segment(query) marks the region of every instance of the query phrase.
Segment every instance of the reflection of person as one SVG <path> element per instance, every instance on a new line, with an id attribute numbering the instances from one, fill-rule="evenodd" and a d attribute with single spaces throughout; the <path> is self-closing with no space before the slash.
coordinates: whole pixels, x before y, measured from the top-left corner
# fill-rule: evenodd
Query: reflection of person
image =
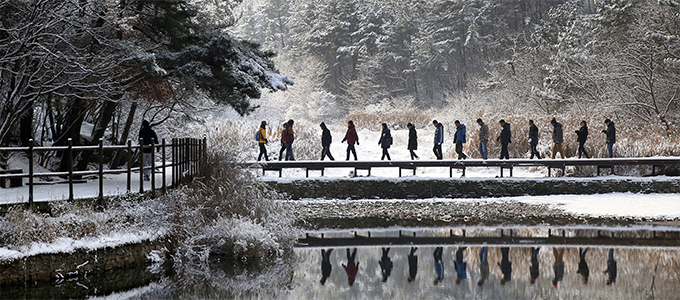
<path id="1" fill-rule="evenodd" d="M 413 124 L 408 122 L 407 127 L 409 130 L 409 137 L 407 149 L 409 150 L 410 154 L 412 160 L 420 158 L 415 154 L 415 152 L 413 151 L 417 150 L 417 133 L 415 128 Z"/>
<path id="2" fill-rule="evenodd" d="M 144 146 L 147 146 L 158 143 L 158 138 L 155 132 L 151 127 L 150 123 L 146 120 L 143 120 L 141 128 L 139 132 L 139 138 L 141 139 Z M 152 147 L 143 149 L 144 170 L 143 172 L 144 176 L 144 181 L 149 181 L 151 172 L 151 163 L 153 158 L 152 155 Z"/>
<path id="3" fill-rule="evenodd" d="M 531 251 L 530 272 L 530 284 L 534 284 L 539 275 L 539 267 L 538 254 L 540 250 L 539 246 L 535 248 L 531 246 Z"/>
<path id="4" fill-rule="evenodd" d="M 614 258 L 614 249 L 610 249 L 609 252 L 607 263 L 607 270 L 604 271 L 604 273 L 608 273 L 608 279 L 606 280 L 606 284 L 609 285 L 615 282 L 616 281 L 617 273 L 617 263 L 615 259 Z"/>
<path id="5" fill-rule="evenodd" d="M 436 273 L 436 277 L 434 281 L 435 286 L 436 285 L 442 282 L 444 278 L 444 267 L 442 259 L 443 249 L 443 247 L 436 247 L 433 254 L 434 258 L 434 264 Z"/>
<path id="6" fill-rule="evenodd" d="M 483 285 L 484 281 L 488 279 L 489 275 L 488 253 L 488 247 L 483 247 L 480 249 L 479 256 L 480 264 L 479 262 L 480 276 L 480 280 L 478 281 L 478 285 Z"/>
<path id="7" fill-rule="evenodd" d="M 501 247 L 501 251 L 502 257 L 501 262 L 497 264 L 500 266 L 503 276 L 500 282 L 504 285 L 506 282 L 511 280 L 512 266 L 511 262 L 509 260 L 509 247 Z"/>
<path id="8" fill-rule="evenodd" d="M 347 149 L 347 153 L 346 160 L 349 161 L 350 157 L 350 153 L 352 153 L 356 162 L 357 158 L 356 151 L 354 146 L 355 142 L 358 146 L 359 144 L 359 139 L 353 121 L 349 120 L 351 121 L 348 121 L 348 128 L 345 136 L 341 142 L 343 142 L 347 141 L 348 146 Z"/>
<path id="9" fill-rule="evenodd" d="M 322 130 L 322 153 L 321 160 L 325 160 L 324 159 L 327 155 L 331 161 L 335 160 L 332 155 L 330 151 L 330 146 L 332 142 L 332 136 L 330 130 L 329 130 L 324 122 L 323 121 L 320 125 L 320 126 Z"/>
<path id="10" fill-rule="evenodd" d="M 588 282 L 589 272 L 589 268 L 585 257 L 589 248 L 579 248 L 579 257 L 578 268 L 577 273 L 581 275 L 582 277 L 582 282 L 585 284 L 589 283 Z"/>
<path id="11" fill-rule="evenodd" d="M 409 269 L 409 273 L 408 282 L 410 282 L 414 281 L 417 274 L 417 272 L 418 256 L 414 254 L 417 249 L 417 247 L 411 247 L 410 253 L 408 256 Z"/>
<path id="12" fill-rule="evenodd" d="M 354 248 L 351 254 L 350 253 L 350 249 L 348 248 L 346 249 L 347 261 L 348 259 L 347 265 L 343 264 L 342 265 L 346 272 L 348 277 L 348 283 L 351 287 L 352 286 L 355 280 L 357 273 L 358 273 L 359 263 L 355 263 L 356 254 L 357 252 L 357 248 Z"/>
<path id="13" fill-rule="evenodd" d="M 330 275 L 332 270 L 332 266 L 330 260 L 330 256 L 333 249 L 326 250 L 322 249 L 321 248 L 322 261 L 321 265 L 322 271 L 322 278 L 320 282 L 323 286 Z"/>
<path id="14" fill-rule="evenodd" d="M 466 268 L 467 264 L 464 260 L 464 252 L 466 248 L 467 247 L 459 247 L 456 253 L 456 259 L 454 262 L 454 267 L 456 268 L 457 276 L 456 280 L 456 284 L 460 284 L 462 280 L 467 278 Z"/>
<path id="15" fill-rule="evenodd" d="M 379 262 L 380 268 L 381 268 L 382 278 L 382 282 L 386 282 L 388 277 L 391 275 L 391 272 L 393 268 L 393 264 L 392 260 L 388 256 L 390 248 L 389 247 L 387 248 L 382 248 L 382 256 Z"/>
<path id="16" fill-rule="evenodd" d="M 554 287 L 556 288 L 558 283 L 558 282 L 562 280 L 564 276 L 564 269 L 565 265 L 563 259 L 565 249 L 561 249 L 553 248 L 553 253 L 555 260 L 555 261 L 553 265 L 554 274 L 555 276 L 552 282 Z"/>

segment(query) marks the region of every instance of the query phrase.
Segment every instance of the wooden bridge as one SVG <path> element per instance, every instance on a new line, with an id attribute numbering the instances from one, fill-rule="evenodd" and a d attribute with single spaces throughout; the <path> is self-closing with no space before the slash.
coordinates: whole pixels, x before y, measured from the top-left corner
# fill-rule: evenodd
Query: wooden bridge
<path id="1" fill-rule="evenodd" d="M 635 166 L 644 165 L 651 166 L 653 176 L 658 175 L 656 170 L 663 170 L 670 166 L 677 167 L 680 163 L 680 157 L 641 157 L 637 158 L 601 158 L 579 159 L 513 159 L 503 160 L 495 159 L 483 160 L 479 159 L 457 160 L 422 160 L 394 161 L 282 161 L 254 162 L 246 163 L 247 166 L 261 168 L 263 176 L 268 171 L 277 171 L 281 178 L 283 169 L 304 169 L 308 178 L 310 170 L 320 171 L 323 177 L 325 169 L 336 168 L 353 168 L 355 172 L 362 170 L 367 171 L 369 176 L 372 168 L 398 168 L 400 178 L 403 170 L 410 170 L 415 175 L 417 168 L 449 168 L 450 177 L 452 177 L 454 168 L 462 171 L 464 177 L 466 168 L 475 167 L 498 167 L 500 171 L 500 177 L 504 177 L 504 171 L 508 170 L 512 178 L 514 168 L 523 167 L 543 167 L 548 169 L 548 176 L 551 176 L 552 170 L 557 169 L 562 171 L 562 177 L 567 166 L 595 166 L 599 177 L 601 169 L 609 169 L 611 174 L 614 174 L 614 166 Z"/>
<path id="2" fill-rule="evenodd" d="M 545 245 L 619 246 L 634 247 L 680 247 L 680 229 L 662 229 L 656 228 L 644 229 L 580 228 L 561 228 L 557 227 L 537 228 L 483 228 L 459 227 L 457 228 L 415 229 L 407 229 L 387 231 L 358 229 L 354 231 L 336 232 L 307 232 L 305 236 L 298 239 L 296 247 L 336 247 L 359 246 L 396 245 L 495 245 L 506 246 L 511 245 L 522 246 Z"/>

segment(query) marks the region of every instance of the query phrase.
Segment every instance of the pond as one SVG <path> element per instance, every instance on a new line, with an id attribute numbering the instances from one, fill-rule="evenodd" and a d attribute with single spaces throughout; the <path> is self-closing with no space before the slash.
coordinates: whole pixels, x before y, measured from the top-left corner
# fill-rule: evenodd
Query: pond
<path id="1" fill-rule="evenodd" d="M 1 298 L 65 298 L 104 297 L 108 299 L 205 298 L 308 299 L 600 299 L 675 299 L 680 286 L 680 249 L 676 231 L 672 229 L 588 228 L 501 228 L 448 228 L 381 230 L 354 230 L 309 232 L 286 258 L 276 262 L 236 261 L 217 257 L 202 265 L 177 265 L 163 268 L 159 266 L 112 272 L 96 278 L 79 278 L 69 281 L 55 282 L 2 289 Z"/>

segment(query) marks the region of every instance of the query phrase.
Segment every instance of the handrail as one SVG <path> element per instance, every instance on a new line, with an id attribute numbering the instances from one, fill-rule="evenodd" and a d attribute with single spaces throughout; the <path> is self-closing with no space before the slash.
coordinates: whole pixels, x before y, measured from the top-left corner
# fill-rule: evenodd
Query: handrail
<path id="1" fill-rule="evenodd" d="M 538 160 L 522 159 L 511 159 L 503 160 L 495 159 L 483 160 L 479 159 L 457 160 L 416 160 L 372 161 L 272 161 L 246 162 L 241 165 L 248 167 L 262 168 L 263 172 L 270 171 L 278 171 L 281 178 L 281 170 L 285 169 L 296 168 L 311 170 L 323 170 L 327 168 L 346 168 L 365 169 L 376 168 L 397 167 L 401 169 L 410 169 L 415 171 L 416 168 L 439 167 L 447 167 L 453 169 L 462 169 L 464 174 L 466 167 L 499 167 L 503 178 L 503 169 L 510 169 L 510 176 L 512 176 L 512 168 L 521 167 L 547 167 L 549 171 L 554 168 L 563 170 L 568 166 L 598 166 L 598 176 L 600 169 L 605 168 L 613 170 L 614 166 L 647 165 L 652 165 L 654 174 L 657 166 L 680 165 L 680 157 L 638 157 L 636 158 L 602 158 L 580 159 L 542 159 Z"/>
<path id="2" fill-rule="evenodd" d="M 180 183 L 196 176 L 204 166 L 206 157 L 207 139 L 186 138 L 173 138 L 169 145 L 163 138 L 160 144 L 142 145 L 141 139 L 138 145 L 133 146 L 129 139 L 125 145 L 103 145 L 103 139 L 99 140 L 98 145 L 82 146 L 73 146 L 70 138 L 67 146 L 29 147 L 0 147 L 0 153 L 7 152 L 27 152 L 29 161 L 29 172 L 0 174 L 0 181 L 8 179 L 19 179 L 28 178 L 29 191 L 28 204 L 32 206 L 34 201 L 34 177 L 66 177 L 69 185 L 69 199 L 74 200 L 73 177 L 96 175 L 99 179 L 99 194 L 98 199 L 102 202 L 104 193 L 103 188 L 104 174 L 118 174 L 127 173 L 127 192 L 131 191 L 132 172 L 140 172 L 140 193 L 144 192 L 143 171 L 150 170 L 153 175 L 160 168 L 162 175 L 162 183 L 160 187 L 156 187 L 155 176 L 151 177 L 151 191 L 153 197 L 158 188 L 166 191 L 166 167 L 172 167 L 172 174 L 171 187 L 175 187 Z M 45 151 L 63 151 L 68 163 L 68 171 L 52 172 L 34 172 L 34 153 Z M 97 152 L 98 165 L 97 170 L 75 171 L 73 159 L 75 152 Z M 105 151 L 126 151 L 130 153 L 126 169 L 104 169 L 103 163 Z M 142 152 L 142 149 L 152 149 L 152 159 L 149 167 L 144 165 L 144 155 L 139 155 L 139 167 L 131 167 L 133 152 Z M 161 164 L 155 164 L 156 148 L 160 150 Z M 168 151 L 172 153 L 169 158 L 165 155 Z M 30 140 L 31 145 L 34 140 Z"/>

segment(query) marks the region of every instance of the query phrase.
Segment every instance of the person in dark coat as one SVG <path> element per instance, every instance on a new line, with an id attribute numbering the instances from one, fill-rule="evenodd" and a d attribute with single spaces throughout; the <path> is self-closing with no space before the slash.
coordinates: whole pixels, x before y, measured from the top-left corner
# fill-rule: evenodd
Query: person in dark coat
<path id="1" fill-rule="evenodd" d="M 269 161 L 266 148 L 266 144 L 268 144 L 268 142 L 266 134 L 266 125 L 267 125 L 266 121 L 262 121 L 260 126 L 258 130 L 259 134 L 258 133 L 259 137 L 258 141 L 260 152 L 257 160 L 260 161 L 262 157 L 263 155 L 265 159 L 265 161 Z"/>
<path id="2" fill-rule="evenodd" d="M 582 277 L 582 281 L 585 285 L 586 284 L 588 283 L 589 273 L 589 268 L 586 259 L 586 255 L 589 249 L 590 248 L 579 248 L 579 257 L 578 268 L 577 273 L 581 275 Z"/>
<path id="3" fill-rule="evenodd" d="M 147 120 L 143 120 L 142 125 L 139 132 L 139 137 L 142 141 L 142 145 L 147 146 L 158 143 L 158 139 L 157 135 L 153 129 L 151 128 L 150 124 Z M 144 148 L 142 152 L 143 152 L 144 170 L 144 181 L 150 181 L 151 168 L 150 170 L 152 159 L 152 148 L 151 147 L 147 148 Z"/>
<path id="4" fill-rule="evenodd" d="M 324 122 L 323 121 L 320 125 L 320 126 L 322 130 L 322 153 L 321 160 L 323 161 L 326 156 L 328 156 L 331 161 L 335 161 L 330 151 L 330 145 L 332 142 L 332 138 L 330 130 L 327 128 Z"/>
<path id="5" fill-rule="evenodd" d="M 418 256 L 414 254 L 418 248 L 416 247 L 411 247 L 410 252 L 408 256 L 409 271 L 409 275 L 407 281 L 410 282 L 414 281 L 417 274 L 418 264 Z"/>
<path id="6" fill-rule="evenodd" d="M 382 130 L 381 137 L 378 143 L 381 147 L 383 151 L 382 150 L 382 155 L 381 160 L 385 160 L 384 159 L 386 156 L 388 160 L 391 160 L 388 150 L 390 147 L 392 143 L 392 137 L 389 129 L 388 128 L 386 123 L 382 123 Z"/>
<path id="7" fill-rule="evenodd" d="M 606 136 L 606 141 L 608 153 L 610 158 L 613 158 L 613 146 L 616 141 L 616 130 L 614 124 L 610 119 L 606 119 L 604 124 L 608 125 L 606 129 L 602 131 Z"/>
<path id="8" fill-rule="evenodd" d="M 578 158 L 581 158 L 582 154 L 587 158 L 590 158 L 585 149 L 584 146 L 588 136 L 588 129 L 587 124 L 585 120 L 583 120 L 580 125 L 581 125 L 580 129 L 576 131 L 577 137 L 577 139 L 579 143 L 578 154 Z"/>
<path id="9" fill-rule="evenodd" d="M 434 265 L 436 274 L 436 278 L 434 280 L 434 285 L 436 285 L 442 282 L 444 278 L 444 266 L 442 258 L 443 252 L 443 247 L 436 247 L 433 253 L 434 261 Z"/>
<path id="10" fill-rule="evenodd" d="M 534 284 L 539 275 L 539 263 L 538 256 L 540 249 L 540 247 L 531 247 L 531 251 L 530 272 L 530 284 Z"/>
<path id="11" fill-rule="evenodd" d="M 345 270 L 348 277 L 348 285 L 352 286 L 355 281 L 357 273 L 358 273 L 359 263 L 357 262 L 355 263 L 357 248 L 353 248 L 353 250 L 350 254 L 350 248 L 347 248 L 346 251 L 347 261 L 348 259 L 347 265 L 343 264 L 342 265 Z"/>
<path id="12" fill-rule="evenodd" d="M 357 159 L 358 161 L 356 151 L 354 146 L 355 142 L 358 146 L 359 144 L 359 139 L 353 121 L 349 120 L 351 121 L 348 121 L 348 128 L 345 136 L 341 142 L 343 142 L 347 141 L 348 146 L 347 149 L 347 155 L 346 160 L 350 160 L 350 153 L 352 153 L 356 162 Z"/>
<path id="13" fill-rule="evenodd" d="M 537 146 L 539 139 L 539 131 L 533 120 L 529 120 L 530 129 L 529 130 L 529 142 L 531 149 L 531 155 L 530 159 L 533 159 L 535 155 L 538 159 L 541 159 L 541 155 L 537 150 Z"/>
<path id="14" fill-rule="evenodd" d="M 456 131 L 454 135 L 454 138 L 455 150 L 458 155 L 458 159 L 466 159 L 467 155 L 463 153 L 463 144 L 466 143 L 466 127 L 465 125 L 460 123 L 457 119 L 454 123 L 456 127 Z"/>
<path id="15" fill-rule="evenodd" d="M 565 264 L 563 260 L 564 253 L 565 249 L 564 248 L 560 249 L 556 248 L 553 248 L 553 253 L 555 260 L 553 267 L 555 277 L 552 281 L 554 287 L 557 288 L 558 282 L 563 280 L 564 274 L 564 270 Z"/>
<path id="16" fill-rule="evenodd" d="M 435 127 L 434 145 L 433 150 L 437 160 L 442 160 L 443 158 L 442 147 L 443 142 L 444 144 L 444 129 L 443 124 L 439 123 L 437 120 L 433 120 L 433 124 Z"/>
<path id="17" fill-rule="evenodd" d="M 506 282 L 511 280 L 512 268 L 512 264 L 509 259 L 509 247 L 501 247 L 501 251 L 502 257 L 500 264 L 499 262 L 498 264 L 501 269 L 502 274 L 502 278 L 500 282 L 503 286 Z"/>
<path id="18" fill-rule="evenodd" d="M 285 135 L 285 143 L 286 151 L 285 160 L 288 161 L 295 161 L 292 144 L 293 144 L 295 137 L 295 135 L 293 129 L 294 122 L 292 119 L 287 122 L 287 128 L 286 126 L 284 137 Z"/>
<path id="19" fill-rule="evenodd" d="M 553 133 L 552 138 L 554 143 L 553 146 L 551 158 L 555 160 L 557 153 L 560 153 L 562 158 L 566 158 L 563 152 L 563 133 L 562 124 L 556 121 L 556 118 L 553 118 L 550 123 L 553 125 Z"/>
<path id="20" fill-rule="evenodd" d="M 382 255 L 380 261 L 379 259 L 379 264 L 381 269 L 382 277 L 382 282 L 386 282 L 388 278 L 391 274 L 391 272 L 393 268 L 393 264 L 392 260 L 388 256 L 390 248 L 389 247 L 385 248 L 383 246 L 382 251 Z"/>
<path id="21" fill-rule="evenodd" d="M 617 275 L 617 263 L 615 259 L 614 258 L 614 249 L 610 249 L 609 252 L 607 263 L 607 269 L 603 272 L 609 275 L 607 279 L 606 282 L 607 285 L 612 285 L 610 284 L 615 283 Z"/>
<path id="22" fill-rule="evenodd" d="M 501 149 L 500 158 L 498 159 L 509 159 L 508 145 L 511 143 L 511 133 L 510 124 L 504 121 L 506 120 L 502 119 L 498 122 L 502 128 L 502 130 L 500 134 L 497 139 L 501 144 L 502 148 Z"/>
<path id="23" fill-rule="evenodd" d="M 467 247 L 459 247 L 456 253 L 456 259 L 454 262 L 454 268 L 456 268 L 457 276 L 456 280 L 456 284 L 460 284 L 462 280 L 467 278 L 467 272 L 466 270 L 467 264 L 464 260 L 464 252 L 466 248 Z"/>
<path id="24" fill-rule="evenodd" d="M 420 158 L 415 154 L 415 152 L 413 151 L 417 150 L 417 132 L 412 123 L 407 123 L 407 127 L 409 130 L 409 135 L 408 146 L 407 148 L 410 152 L 411 158 L 412 160 Z"/>
<path id="25" fill-rule="evenodd" d="M 282 128 L 284 129 L 282 129 L 280 141 L 281 141 L 281 148 L 279 152 L 279 157 L 278 159 L 280 162 L 283 158 L 284 160 L 284 153 L 286 150 L 286 140 L 288 124 L 287 122 L 285 123 L 283 123 Z"/>
<path id="26" fill-rule="evenodd" d="M 321 285 L 324 285 L 327 279 L 330 275 L 332 270 L 332 265 L 330 261 L 330 256 L 333 249 L 326 250 L 322 249 L 321 248 L 322 261 L 321 265 L 322 269 L 322 278 L 320 281 Z"/>

